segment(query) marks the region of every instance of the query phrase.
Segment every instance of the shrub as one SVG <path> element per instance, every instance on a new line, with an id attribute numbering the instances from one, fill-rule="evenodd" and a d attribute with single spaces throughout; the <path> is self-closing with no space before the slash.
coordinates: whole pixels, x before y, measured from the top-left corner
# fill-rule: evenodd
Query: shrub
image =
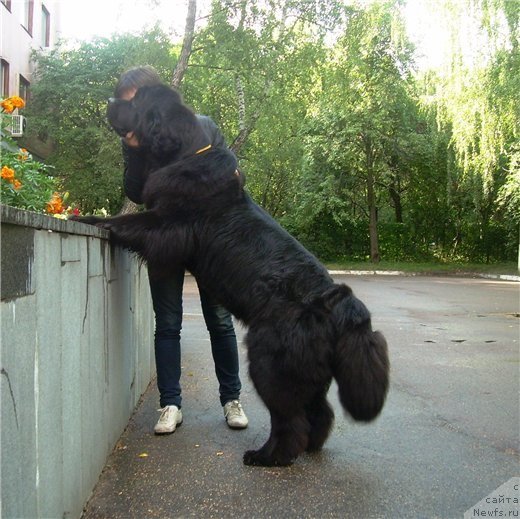
<path id="1" fill-rule="evenodd" d="M 59 186 L 57 180 L 50 173 L 52 167 L 35 160 L 26 149 L 19 148 L 6 129 L 11 121 L 11 115 L 13 111 L 24 107 L 24 101 L 19 97 L 13 96 L 0 101 L 2 112 L 0 128 L 2 139 L 1 170 L 0 189 L 2 203 L 14 207 L 39 212 L 45 212 L 55 215 L 59 215 L 78 211 L 66 206 L 62 197 L 59 193 Z"/>

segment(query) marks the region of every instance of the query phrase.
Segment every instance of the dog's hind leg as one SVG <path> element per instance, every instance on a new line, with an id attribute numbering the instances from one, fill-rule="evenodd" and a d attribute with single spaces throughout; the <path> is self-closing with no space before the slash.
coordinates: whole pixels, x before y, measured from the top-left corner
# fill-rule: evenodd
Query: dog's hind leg
<path id="1" fill-rule="evenodd" d="M 308 442 L 309 424 L 303 412 L 290 417 L 277 415 L 271 412 L 271 433 L 267 442 L 258 450 L 250 450 L 245 452 L 243 460 L 245 465 L 264 466 L 286 466 L 292 464 L 295 459 L 306 449 Z"/>
<path id="2" fill-rule="evenodd" d="M 260 397 L 270 412 L 271 420 L 271 428 L 270 437 L 263 447 L 257 450 L 247 451 L 244 456 L 244 464 L 249 465 L 271 466 L 278 465 L 289 465 L 307 448 L 310 425 L 306 416 L 305 407 L 307 387 L 302 387 L 300 378 L 292 372 L 284 368 L 284 362 L 279 353 L 288 349 L 280 344 L 278 335 L 274 333 L 271 326 L 256 327 L 252 326 L 249 331 L 246 340 L 248 345 L 249 373 L 252 381 Z"/>
<path id="3" fill-rule="evenodd" d="M 307 419 L 310 424 L 309 440 L 306 450 L 309 452 L 319 451 L 323 446 L 329 435 L 334 419 L 334 413 L 326 398 L 326 392 L 317 395 L 305 408 Z"/>

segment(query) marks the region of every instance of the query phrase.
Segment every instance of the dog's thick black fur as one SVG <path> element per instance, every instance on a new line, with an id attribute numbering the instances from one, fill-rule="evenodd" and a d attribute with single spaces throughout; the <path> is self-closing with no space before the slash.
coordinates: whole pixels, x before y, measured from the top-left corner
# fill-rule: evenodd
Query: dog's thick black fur
<path id="1" fill-rule="evenodd" d="M 355 420 L 371 421 L 383 408 L 389 381 L 389 365 L 386 342 L 382 334 L 372 330 L 369 312 L 348 286 L 335 284 L 318 260 L 252 201 L 244 190 L 234 155 L 227 150 L 213 148 L 197 154 L 209 142 L 192 111 L 183 104 L 179 95 L 166 86 L 142 87 L 132 101 L 115 101 L 108 107 L 109 122 L 120 132 L 133 130 L 148 158 L 148 175 L 143 196 L 147 211 L 105 219 L 87 217 L 82 220 L 110 229 L 112 239 L 137 253 L 149 264 L 151 272 L 166 273 L 173 264 L 182 264 L 195 275 L 202 286 L 248 327 L 247 341 L 250 377 L 271 415 L 271 434 L 261 449 L 246 451 L 243 461 L 248 465 L 290 465 L 301 452 L 320 450 L 329 435 L 334 416 L 326 397 L 333 376 L 337 381 L 341 403 Z"/>

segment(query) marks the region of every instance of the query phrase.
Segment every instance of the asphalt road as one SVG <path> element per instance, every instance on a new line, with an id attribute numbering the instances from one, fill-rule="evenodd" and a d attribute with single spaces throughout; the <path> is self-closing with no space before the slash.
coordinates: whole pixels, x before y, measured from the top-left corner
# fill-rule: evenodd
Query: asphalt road
<path id="1" fill-rule="evenodd" d="M 183 342 L 183 424 L 172 436 L 156 437 L 151 430 L 158 417 L 158 394 L 153 382 L 114 451 L 84 514 L 85 518 L 336 518 L 462 518 L 467 509 L 473 509 L 467 517 L 478 517 L 472 507 L 511 478 L 519 475 L 519 347 L 520 283 L 460 278 L 371 276 L 336 276 L 337 280 L 349 284 L 372 311 L 374 326 L 384 332 L 389 344 L 392 368 L 391 387 L 385 408 L 376 422 L 360 426 L 345 417 L 337 400 L 335 384 L 329 395 L 336 413 L 335 427 L 322 453 L 302 456 L 289 468 L 248 468 L 241 463 L 244 449 L 262 446 L 269 432 L 268 414 L 248 381 L 245 346 L 241 344 L 243 403 L 251 425 L 241 432 L 227 429 L 219 403 L 209 344 L 192 278 L 186 279 Z M 237 327 L 240 338 L 245 331 Z"/>

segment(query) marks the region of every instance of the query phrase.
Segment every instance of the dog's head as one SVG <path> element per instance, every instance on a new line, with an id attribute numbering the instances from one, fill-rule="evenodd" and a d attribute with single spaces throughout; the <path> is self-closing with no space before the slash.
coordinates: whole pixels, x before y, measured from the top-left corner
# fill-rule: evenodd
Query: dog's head
<path id="1" fill-rule="evenodd" d="M 176 159 L 193 152 L 203 146 L 208 144 L 208 139 L 201 128 L 194 113 L 183 103 L 180 95 L 172 89 L 164 85 L 140 87 L 132 100 L 110 99 L 107 111 L 107 119 L 119 136 L 124 136 L 129 132 L 133 132 L 139 143 L 140 147 L 163 161 Z"/>

